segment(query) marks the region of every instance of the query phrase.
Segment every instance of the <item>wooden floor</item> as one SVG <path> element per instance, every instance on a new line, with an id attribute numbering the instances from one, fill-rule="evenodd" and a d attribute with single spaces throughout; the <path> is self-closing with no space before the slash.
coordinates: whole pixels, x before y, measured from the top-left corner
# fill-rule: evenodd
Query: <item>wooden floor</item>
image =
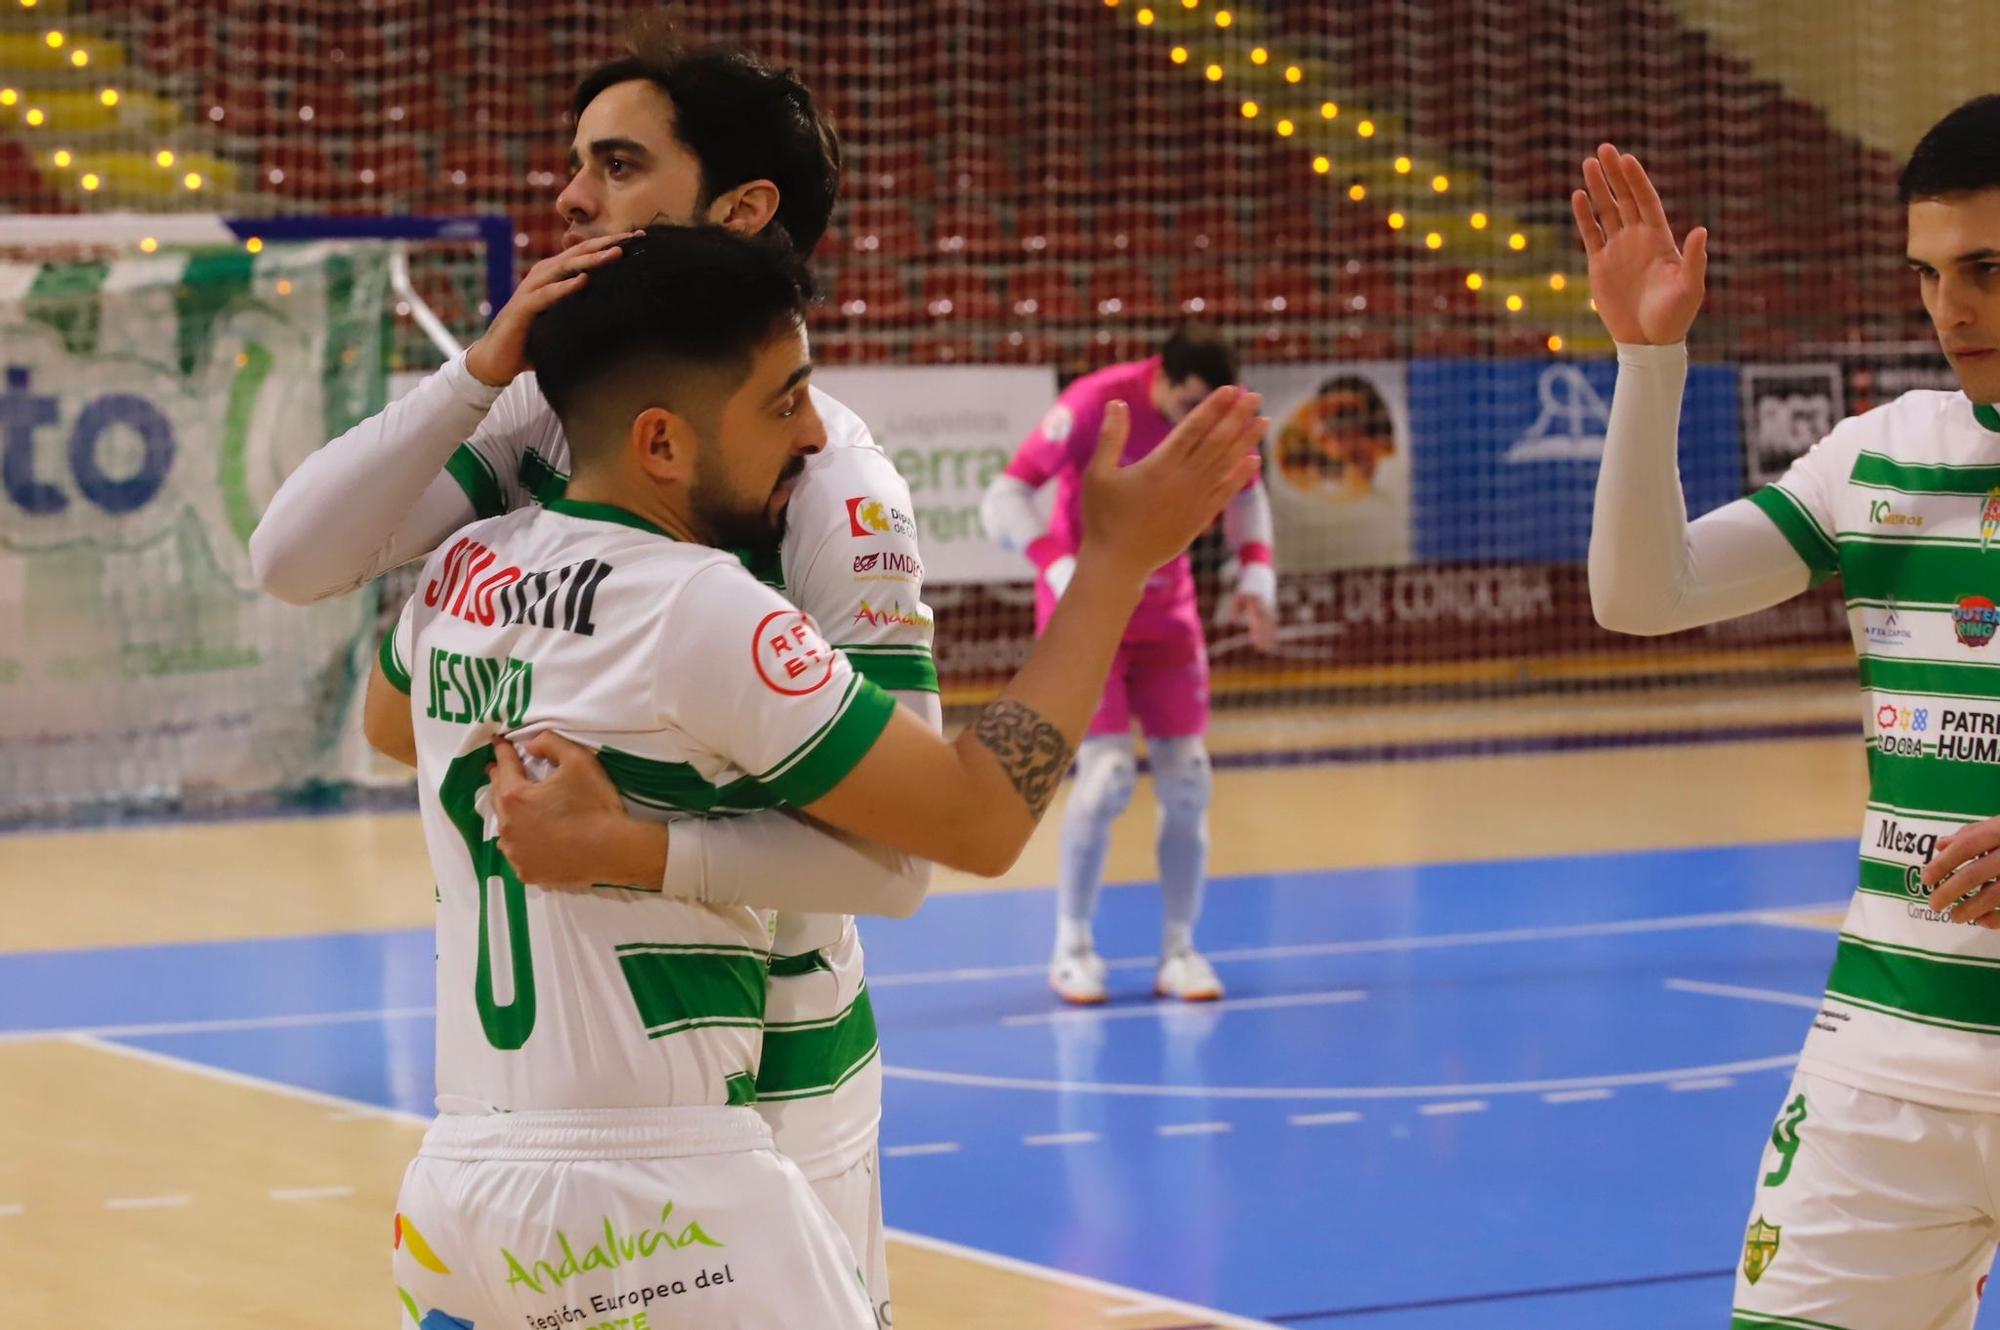
<path id="1" fill-rule="evenodd" d="M 387 1276 L 393 1193 L 422 1128 L 417 1120 L 146 1054 L 81 1034 L 10 1036 L 0 1014 L 0 1297 L 9 1325 L 142 1326 L 155 1330 L 393 1325 L 399 1315 Z M 1223 770 L 1211 823 L 1216 874 L 1529 858 L 1596 851 L 1791 841 L 1854 835 L 1865 793 L 1860 744 L 1851 737 L 1523 754 L 1500 757 Z M 418 927 L 431 922 L 431 892 L 415 816 L 381 814 L 0 837 L 1 953 Z M 1251 1325 L 915 1238 L 893 1244 L 892 1265 L 900 1330 L 1001 1327 Z M 1152 808 L 1143 782 L 1138 805 L 1116 834 L 1109 877 L 1118 883 L 1150 880 Z M 1002 886 L 1042 886 L 1054 881 L 1057 813 Z M 1279 734 L 1292 745 L 1319 742 L 1295 717 L 1277 731 L 1249 721 L 1217 735 L 1217 752 L 1245 752 Z M 1475 717 L 1427 708 L 1421 723 L 1439 736 L 1472 734 Z M 1337 745 L 1372 741 L 1352 718 L 1316 721 Z M 1518 724 L 1607 723 L 1602 716 L 1537 716 L 1527 703 Z M 940 892 L 994 885 L 946 873 Z M 1851 689 L 1824 710 L 1851 717 Z"/>

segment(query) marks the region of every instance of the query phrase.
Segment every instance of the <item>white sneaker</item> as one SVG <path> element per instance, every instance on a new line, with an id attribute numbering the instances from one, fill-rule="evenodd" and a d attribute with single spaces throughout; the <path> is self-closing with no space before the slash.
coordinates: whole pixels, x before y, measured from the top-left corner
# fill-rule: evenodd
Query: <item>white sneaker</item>
<path id="1" fill-rule="evenodd" d="M 1107 999 L 1105 962 L 1093 949 L 1086 949 L 1057 953 L 1050 964 L 1049 984 L 1056 994 L 1066 1002 L 1082 1005 L 1103 1004 Z"/>
<path id="2" fill-rule="evenodd" d="M 1154 989 L 1156 996 L 1177 998 L 1191 1002 L 1212 1001 L 1223 997 L 1224 988 L 1209 962 L 1195 950 L 1185 949 L 1165 958 L 1157 971 Z"/>

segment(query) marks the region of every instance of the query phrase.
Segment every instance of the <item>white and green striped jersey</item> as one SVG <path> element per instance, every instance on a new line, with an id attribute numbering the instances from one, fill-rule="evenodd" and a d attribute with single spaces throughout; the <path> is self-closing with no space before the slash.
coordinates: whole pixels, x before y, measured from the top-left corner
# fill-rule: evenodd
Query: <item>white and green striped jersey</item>
<path id="1" fill-rule="evenodd" d="M 937 692 L 932 613 L 923 600 L 923 569 L 908 486 L 858 415 L 816 387 L 810 394 L 827 432 L 827 446 L 808 460 L 789 502 L 779 568 L 755 570 L 811 616 L 863 677 L 892 692 Z M 871 1149 L 880 1119 L 880 1071 L 875 1019 L 863 976 L 863 949 L 852 917 L 784 912 L 775 918 L 764 1059 L 758 1080 L 758 1105 L 773 1127 L 778 1146 L 812 1178 L 839 1173 Z M 559 422 L 530 373 L 516 378 L 447 465 L 478 513 L 486 516 L 559 497 L 567 484 L 570 453 Z"/>
<path id="2" fill-rule="evenodd" d="M 1870 791 L 1861 840 L 1858 889 L 1841 932 L 1824 1002 L 1803 1050 L 1801 1068 L 1860 1088 L 1945 1107 L 2000 1111 L 2000 933 L 1944 922 L 1927 907 L 1918 874 L 1940 837 L 1969 822 L 2000 814 L 2000 609 L 2000 414 L 1957 393 L 1918 390 L 1838 426 L 1776 482 L 1751 496 L 1820 579 L 1838 572 L 1843 580 L 1865 702 Z"/>
<path id="3" fill-rule="evenodd" d="M 380 657 L 385 674 L 412 697 L 424 833 L 438 888 L 438 1108 L 448 1112 L 752 1103 L 762 1051 L 771 934 L 756 910 L 698 904 L 639 890 L 544 891 L 521 882 L 498 850 L 486 774 L 495 741 L 553 729 L 596 750 L 633 815 L 661 820 L 727 816 L 817 800 L 847 775 L 887 725 L 895 702 L 826 643 L 808 616 L 756 579 L 733 555 L 676 540 L 622 509 L 559 499 L 468 526 L 432 555 Z"/>

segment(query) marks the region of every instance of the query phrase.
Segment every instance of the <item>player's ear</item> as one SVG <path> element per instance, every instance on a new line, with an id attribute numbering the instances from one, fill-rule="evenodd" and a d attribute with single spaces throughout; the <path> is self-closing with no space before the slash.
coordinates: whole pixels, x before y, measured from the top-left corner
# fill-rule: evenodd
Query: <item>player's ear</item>
<path id="1" fill-rule="evenodd" d="M 698 438 L 692 424 L 685 418 L 663 407 L 651 406 L 640 412 L 632 421 L 628 438 L 628 448 L 643 472 L 657 482 L 692 484 Z"/>
<path id="2" fill-rule="evenodd" d="M 780 201 L 779 190 L 770 180 L 757 179 L 746 182 L 720 195 L 710 206 L 708 220 L 743 235 L 754 235 L 762 232 L 773 220 Z"/>

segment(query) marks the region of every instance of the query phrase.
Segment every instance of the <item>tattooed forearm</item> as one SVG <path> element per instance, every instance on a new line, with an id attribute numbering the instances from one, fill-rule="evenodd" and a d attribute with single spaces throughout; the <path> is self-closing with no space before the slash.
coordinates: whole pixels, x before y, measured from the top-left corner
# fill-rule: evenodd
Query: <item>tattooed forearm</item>
<path id="1" fill-rule="evenodd" d="M 975 722 L 974 733 L 979 743 L 993 753 L 1035 819 L 1042 818 L 1074 754 L 1058 729 L 1025 705 L 1005 697 L 987 707 Z"/>

